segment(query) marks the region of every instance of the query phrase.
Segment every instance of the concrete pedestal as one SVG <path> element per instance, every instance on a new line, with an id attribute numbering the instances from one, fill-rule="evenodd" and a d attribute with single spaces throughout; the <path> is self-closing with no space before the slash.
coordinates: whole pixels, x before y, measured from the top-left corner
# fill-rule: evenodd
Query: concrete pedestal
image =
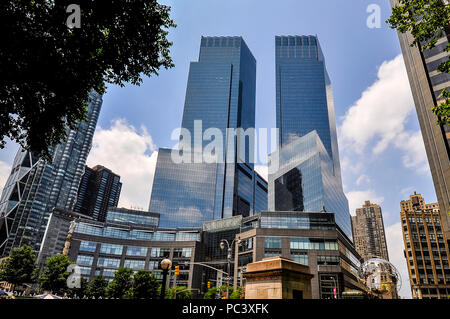
<path id="1" fill-rule="evenodd" d="M 309 267 L 293 261 L 289 259 L 281 257 L 266 258 L 261 261 L 248 264 L 246 272 L 243 274 L 246 279 L 246 284 L 245 299 L 312 299 L 311 286 L 311 280 L 314 276 L 309 273 Z"/>

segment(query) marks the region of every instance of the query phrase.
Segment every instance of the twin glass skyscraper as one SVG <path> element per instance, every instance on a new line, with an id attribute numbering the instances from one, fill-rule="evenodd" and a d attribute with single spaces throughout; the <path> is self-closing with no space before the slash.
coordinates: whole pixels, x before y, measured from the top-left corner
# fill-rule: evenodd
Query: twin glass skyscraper
<path id="1" fill-rule="evenodd" d="M 334 108 L 334 103 L 331 83 L 326 69 L 324 57 L 317 36 L 277 36 L 275 40 L 276 72 L 276 124 L 280 131 L 279 138 L 279 147 L 283 147 L 295 138 L 303 136 L 314 130 L 316 130 L 330 157 L 333 162 L 333 167 L 336 177 L 340 179 L 341 177 Z"/>
<path id="2" fill-rule="evenodd" d="M 198 151 L 198 146 L 203 149 L 211 140 L 203 137 L 208 128 L 217 128 L 221 133 L 221 144 L 225 145 L 221 160 L 213 163 L 175 163 L 172 159 L 172 149 L 160 149 L 154 179 L 149 211 L 161 214 L 160 227 L 199 227 L 206 221 L 238 215 L 248 216 L 263 210 L 318 211 L 325 210 L 335 213 L 337 223 L 348 237 L 352 238 L 351 222 L 347 200 L 342 188 L 332 90 L 321 49 L 316 36 L 276 36 L 276 123 L 279 130 L 279 150 L 270 157 L 272 164 L 276 154 L 278 165 L 276 171 L 269 174 L 269 186 L 253 169 L 253 164 L 249 162 L 250 151 L 247 144 L 244 154 L 237 154 L 238 145 L 236 137 L 227 135 L 227 129 L 247 129 L 255 127 L 255 105 L 256 61 L 241 37 L 202 37 L 198 62 L 191 62 L 187 87 L 182 126 L 189 134 L 182 134 L 179 144 L 184 153 L 186 144 L 190 150 Z M 270 196 L 267 202 L 267 190 Z"/>
<path id="3" fill-rule="evenodd" d="M 238 215 L 248 216 L 267 207 L 267 182 L 253 170 L 253 164 L 249 160 L 248 143 L 244 153 L 239 154 L 236 135 L 228 136 L 227 129 L 241 129 L 255 128 L 256 61 L 242 37 L 202 37 L 198 62 L 191 62 L 187 86 L 182 123 L 182 128 L 189 133 L 189 138 L 183 134 L 180 138 L 180 149 L 185 150 L 187 146 L 195 152 L 200 151 L 214 138 L 223 146 L 222 152 L 216 153 L 218 160 L 211 163 L 175 163 L 170 154 L 176 150 L 164 149 L 159 150 L 149 210 L 161 214 L 160 227 L 201 227 L 203 222 Z M 206 131 L 213 128 L 220 132 L 222 136 L 204 138 Z M 196 140 L 201 142 L 195 144 Z"/>
<path id="4" fill-rule="evenodd" d="M 309 212 L 326 211 L 335 213 L 335 220 L 344 233 L 351 239 L 352 235 L 351 221 L 347 200 L 343 191 L 338 150 L 333 98 L 331 84 L 326 68 L 323 54 L 316 36 L 277 36 L 275 40 L 276 58 L 276 122 L 279 129 L 279 140 L 278 151 L 270 155 L 269 174 L 269 211 L 304 211 Z M 270 165 L 277 168 L 271 170 Z"/>

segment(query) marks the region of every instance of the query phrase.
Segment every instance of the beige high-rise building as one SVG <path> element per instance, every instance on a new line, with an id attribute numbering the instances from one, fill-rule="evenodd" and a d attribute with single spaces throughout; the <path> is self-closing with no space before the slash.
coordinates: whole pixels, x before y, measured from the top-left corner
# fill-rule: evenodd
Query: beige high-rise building
<path id="1" fill-rule="evenodd" d="M 444 51 L 450 39 L 450 34 L 447 29 L 446 34 L 436 42 L 435 48 L 422 51 L 421 45 L 411 46 L 414 39 L 410 33 L 399 33 L 399 39 L 414 101 L 429 164 L 440 209 L 442 228 L 448 240 L 450 240 L 450 125 L 445 125 L 441 126 L 437 125 L 437 116 L 430 110 L 433 106 L 444 101 L 439 96 L 444 88 L 450 87 L 450 73 L 441 73 L 437 69 L 440 64 L 448 60 L 450 53 Z M 398 6 L 398 0 L 391 0 L 391 6 Z M 445 4 L 449 4 L 449 0 L 442 0 Z"/>
<path id="2" fill-rule="evenodd" d="M 426 204 L 422 196 L 415 192 L 409 199 L 400 203 L 401 211 L 401 218 L 403 237 L 405 248 L 404 253 L 407 263 L 412 294 L 413 299 L 428 299 L 432 298 L 447 299 L 450 295 L 450 283 L 449 248 L 443 231 L 441 217 L 439 213 L 439 208 L 438 203 Z"/>
<path id="3" fill-rule="evenodd" d="M 364 205 L 360 208 L 356 208 L 356 216 L 352 216 L 353 240 L 357 251 L 365 261 L 371 258 L 382 258 L 389 261 L 383 220 L 381 207 L 379 205 L 365 201 Z"/>

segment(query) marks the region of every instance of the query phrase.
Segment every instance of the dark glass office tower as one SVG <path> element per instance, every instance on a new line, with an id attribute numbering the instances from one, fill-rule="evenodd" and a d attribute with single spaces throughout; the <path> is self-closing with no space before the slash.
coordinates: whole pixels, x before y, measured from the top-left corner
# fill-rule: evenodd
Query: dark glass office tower
<path id="1" fill-rule="evenodd" d="M 352 238 L 351 220 L 347 200 L 343 191 L 339 158 L 332 89 L 330 80 L 326 68 L 323 54 L 316 36 L 277 36 L 275 40 L 276 56 L 276 120 L 279 131 L 279 140 L 278 151 L 270 155 L 269 182 L 269 210 L 276 211 L 326 211 L 335 213 L 337 224 L 350 239 Z"/>
<path id="2" fill-rule="evenodd" d="M 316 131 L 315 130 L 303 136 L 295 139 L 269 156 L 269 165 L 274 165 L 274 161 L 278 161 L 276 172 L 269 171 L 268 210 L 273 211 L 292 211 L 315 212 L 324 211 L 334 213 L 336 222 L 340 229 L 352 240 L 352 228 L 347 199 L 343 191 L 341 181 L 333 173 L 333 163 Z"/>
<path id="3" fill-rule="evenodd" d="M 92 141 L 102 102 L 101 95 L 91 91 L 89 98 L 87 119 L 74 130 L 68 129 L 67 140 L 51 149 L 53 159 L 51 163 L 19 148 L 13 163 L 11 173 L 4 188 L 0 201 L 0 254 L 8 255 L 11 249 L 27 244 L 38 252 L 47 224 L 49 216 L 55 206 L 63 209 L 72 210 L 76 202 L 78 189 Z"/>
<path id="4" fill-rule="evenodd" d="M 117 207 L 122 185 L 119 175 L 115 174 L 107 168 L 97 164 L 93 169 L 86 166 L 79 188 L 77 201 L 75 205 L 74 212 L 89 216 L 99 221 L 105 221 L 107 210 L 108 212 L 108 207 Z"/>
<path id="5" fill-rule="evenodd" d="M 188 79 L 182 123 L 182 128 L 190 132 L 190 140 L 184 136 L 180 137 L 180 149 L 188 145 L 197 152 L 199 146 L 204 147 L 212 141 L 202 138 L 206 130 L 216 128 L 222 135 L 221 145 L 225 145 L 222 153 L 216 153 L 219 160 L 212 163 L 194 163 L 182 163 L 178 164 L 172 161 L 169 149 L 161 149 L 158 158 L 149 210 L 161 214 L 161 227 L 200 227 L 204 221 L 239 215 L 247 216 L 267 207 L 267 184 L 253 169 L 253 165 L 249 160 L 249 150 L 250 138 L 246 138 L 245 152 L 239 155 L 236 135 L 227 135 L 227 128 L 234 129 L 241 128 L 245 130 L 255 127 L 256 60 L 241 37 L 202 37 L 198 62 L 191 62 Z M 196 144 L 195 139 L 201 141 Z M 201 121 L 201 127 L 197 124 Z"/>
<path id="6" fill-rule="evenodd" d="M 340 180 L 341 176 L 334 109 L 334 104 L 331 83 L 326 69 L 324 57 L 317 36 L 279 36 L 275 37 L 276 47 L 276 123 L 279 130 L 279 146 L 282 147 L 296 137 L 302 137 L 315 129 L 333 162 L 335 174 Z"/>

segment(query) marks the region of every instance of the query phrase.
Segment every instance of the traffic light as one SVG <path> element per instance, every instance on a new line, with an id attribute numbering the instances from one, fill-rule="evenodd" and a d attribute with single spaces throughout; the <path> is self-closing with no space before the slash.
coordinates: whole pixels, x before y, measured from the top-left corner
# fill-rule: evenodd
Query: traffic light
<path id="1" fill-rule="evenodd" d="M 175 272 L 174 272 L 176 276 L 179 276 L 180 274 L 180 266 L 178 265 L 176 266 L 175 267 Z"/>
<path id="2" fill-rule="evenodd" d="M 209 280 L 207 284 L 208 289 L 212 288 L 211 287 L 211 283 Z"/>

